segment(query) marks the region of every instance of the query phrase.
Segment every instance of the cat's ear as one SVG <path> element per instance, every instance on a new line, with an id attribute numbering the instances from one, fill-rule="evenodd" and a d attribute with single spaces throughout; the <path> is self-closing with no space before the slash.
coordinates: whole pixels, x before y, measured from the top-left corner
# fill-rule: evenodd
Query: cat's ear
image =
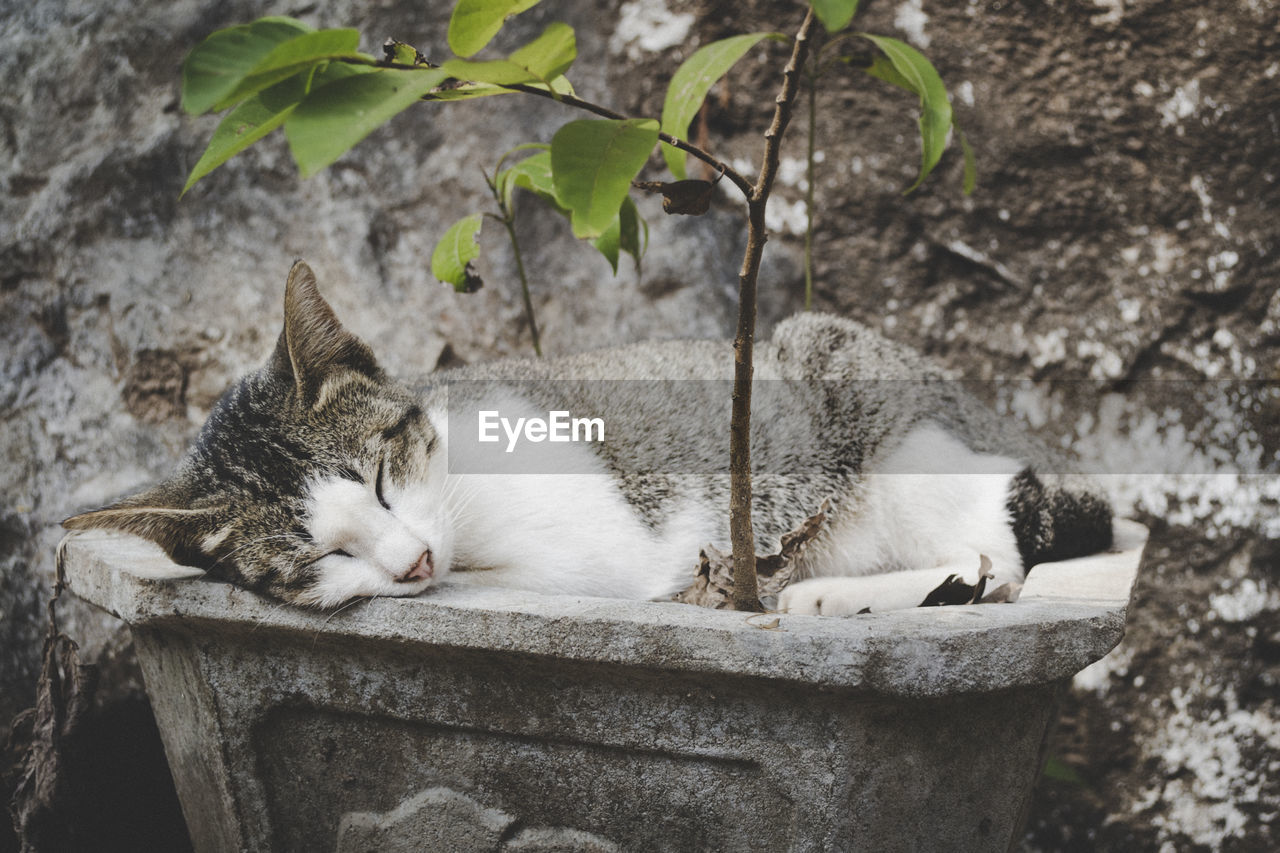
<path id="1" fill-rule="evenodd" d="M 343 327 L 331 307 L 319 293 L 314 274 L 304 261 L 296 261 L 291 269 L 286 285 L 284 305 L 284 327 L 275 356 L 276 367 L 291 376 L 300 399 L 308 403 L 315 400 L 326 377 L 336 370 L 352 370 L 377 379 L 383 377 L 370 348 Z"/>
<path id="2" fill-rule="evenodd" d="M 108 506 L 64 519 L 61 525 L 70 530 L 107 529 L 124 531 L 156 542 L 176 563 L 207 569 L 213 562 L 212 552 L 218 543 L 224 508 L 216 506 L 197 508 L 182 505 L 182 496 L 176 484 L 169 482 Z"/>

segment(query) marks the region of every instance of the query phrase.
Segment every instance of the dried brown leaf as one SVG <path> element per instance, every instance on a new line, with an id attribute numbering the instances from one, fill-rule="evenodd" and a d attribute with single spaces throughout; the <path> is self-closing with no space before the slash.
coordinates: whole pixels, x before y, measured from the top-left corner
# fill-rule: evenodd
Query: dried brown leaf
<path id="1" fill-rule="evenodd" d="M 672 182 L 633 181 L 632 185 L 636 188 L 649 192 L 657 192 L 663 194 L 663 209 L 666 214 L 702 215 L 708 212 L 713 195 L 715 183 L 711 181 L 689 179 Z"/>
<path id="2" fill-rule="evenodd" d="M 54 607 L 65 584 L 63 569 L 64 551 L 60 548 L 57 555 L 57 580 L 54 593 L 48 605 L 48 618 L 36 707 L 20 714 L 10 734 L 10 750 L 21 737 L 27 740 L 17 785 L 9 804 L 14 827 L 25 850 L 65 849 L 68 841 L 62 801 L 67 797 L 64 766 L 69 749 L 84 717 L 89 710 L 97 679 L 96 667 L 80 663 L 77 644 L 58 630 Z"/>
<path id="3" fill-rule="evenodd" d="M 981 603 L 987 603 L 990 598 L 983 598 L 988 579 L 993 577 L 991 560 L 984 554 L 980 554 L 980 563 L 977 580 L 974 584 L 969 584 L 957 574 L 952 574 L 928 594 L 919 606 L 948 606 Z"/>
<path id="4" fill-rule="evenodd" d="M 981 599 L 979 603 L 987 604 L 994 603 L 1010 603 L 1018 601 L 1023 584 L 1014 582 L 1008 582 L 997 587 Z"/>
<path id="5" fill-rule="evenodd" d="M 781 537 L 779 553 L 757 557 L 756 562 L 759 593 L 761 597 L 776 596 L 792 581 L 800 557 L 810 542 L 819 535 L 831 510 L 831 500 L 824 500 L 818 512 L 802 521 L 796 528 Z M 676 601 L 717 609 L 725 609 L 731 606 L 733 583 L 732 555 L 707 544 L 700 553 L 699 569 L 692 584 L 674 597 Z"/>

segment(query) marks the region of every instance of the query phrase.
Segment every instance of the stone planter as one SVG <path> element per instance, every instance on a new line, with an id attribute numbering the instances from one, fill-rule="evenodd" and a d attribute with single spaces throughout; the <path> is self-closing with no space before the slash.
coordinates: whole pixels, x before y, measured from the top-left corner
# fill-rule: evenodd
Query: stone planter
<path id="1" fill-rule="evenodd" d="M 101 533 L 68 537 L 65 564 L 72 591 L 129 623 L 193 840 L 200 851 L 793 850 L 1005 850 L 1015 838 L 1040 766 L 1058 695 L 1073 675 L 1119 642 L 1146 530 L 1120 521 L 1115 552 L 1035 568 L 1017 604 L 920 609 L 843 619 L 755 616 L 670 604 L 564 597 L 446 585 L 420 598 L 362 601 L 331 616 L 284 607 L 224 583 L 147 579 L 174 566 L 140 539 Z"/>

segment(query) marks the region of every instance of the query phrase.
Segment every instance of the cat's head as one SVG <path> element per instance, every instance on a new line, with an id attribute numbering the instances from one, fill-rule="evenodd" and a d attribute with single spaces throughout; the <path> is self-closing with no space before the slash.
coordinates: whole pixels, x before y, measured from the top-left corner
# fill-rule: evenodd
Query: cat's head
<path id="1" fill-rule="evenodd" d="M 174 478 L 113 505 L 66 519 L 62 524 L 71 529 L 109 528 L 127 531 L 158 543 L 175 562 L 200 568 L 249 588 L 304 606 L 330 607 L 356 597 L 413 595 L 447 572 L 451 557 L 451 525 L 443 496 L 447 472 L 438 434 L 412 392 L 388 379 L 365 344 L 343 328 L 330 306 L 318 293 L 311 268 L 300 261 L 293 266 L 286 284 L 283 333 L 267 365 L 235 384 L 216 405 Z"/>

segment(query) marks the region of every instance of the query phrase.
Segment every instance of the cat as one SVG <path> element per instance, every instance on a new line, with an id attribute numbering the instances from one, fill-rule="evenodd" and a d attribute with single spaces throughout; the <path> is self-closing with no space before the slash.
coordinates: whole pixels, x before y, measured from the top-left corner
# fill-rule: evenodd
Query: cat
<path id="1" fill-rule="evenodd" d="M 291 268 L 285 288 L 283 332 L 266 366 L 236 383 L 218 402 L 174 477 L 142 493 L 62 522 L 69 529 L 116 528 L 157 542 L 174 561 L 297 605 L 330 609 L 358 597 L 414 596 L 444 579 L 549 593 L 663 600 L 691 584 L 703 545 L 728 541 L 727 431 L 732 348 L 725 342 L 679 341 L 643 343 L 558 358 L 513 359 L 436 373 L 415 388 L 388 378 L 367 345 L 343 327 L 302 261 Z M 807 312 L 778 324 L 772 341 L 756 345 L 753 435 L 753 516 L 759 552 L 773 553 L 781 538 L 830 499 L 827 525 L 799 558 L 797 578 L 779 597 L 779 610 L 837 616 L 916 606 L 953 574 L 975 581 L 981 558 L 990 560 L 990 585 L 1020 582 L 1031 565 L 1106 549 L 1111 543 L 1111 506 L 1091 485 L 1052 472 L 1057 461 L 911 351 L 848 319 Z M 591 415 L 606 440 L 538 443 L 570 411 Z M 521 441 L 553 454 L 528 463 L 539 470 L 495 472 L 486 467 Z"/>

